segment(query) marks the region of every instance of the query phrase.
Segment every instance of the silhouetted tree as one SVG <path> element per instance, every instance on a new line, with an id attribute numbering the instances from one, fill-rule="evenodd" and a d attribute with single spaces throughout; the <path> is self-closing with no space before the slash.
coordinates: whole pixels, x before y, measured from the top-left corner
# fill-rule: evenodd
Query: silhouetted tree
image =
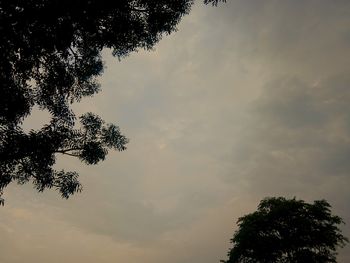
<path id="1" fill-rule="evenodd" d="M 77 179 L 78 174 L 74 172 L 56 171 L 53 167 L 57 153 L 76 157 L 88 164 L 95 164 L 104 159 L 109 149 L 125 150 L 128 140 L 120 132 L 118 127 L 112 124 L 106 124 L 96 115 L 88 113 L 80 117 L 80 128 L 76 128 L 76 118 L 70 107 L 73 102 L 79 101 L 86 96 L 91 96 L 99 91 L 100 87 L 96 79 L 102 72 L 103 66 L 100 54 L 103 48 L 111 48 L 114 56 L 121 58 L 140 48 L 150 49 L 159 41 L 163 34 L 170 34 L 184 15 L 188 13 L 193 2 L 192 0 L 72 0 L 5 0 L 0 2 L 0 104 L 0 205 L 5 201 L 1 197 L 4 189 L 12 180 L 22 184 L 31 180 L 39 191 L 53 187 L 59 190 L 63 197 L 67 198 L 73 193 L 81 190 L 81 185 Z M 41 129 L 25 133 L 21 127 L 22 122 L 31 112 L 34 105 L 51 113 L 51 121 Z M 205 0 L 205 3 L 217 4 L 218 0 Z"/>
<path id="2" fill-rule="evenodd" d="M 336 262 L 336 249 L 345 245 L 348 240 L 342 235 L 338 225 L 344 222 L 339 216 L 332 215 L 330 209 L 331 207 L 326 200 L 314 201 L 313 205 L 300 200 L 279 197 L 277 198 L 267 198 L 261 201 L 257 211 L 242 217 L 238 221 L 239 228 L 235 233 L 231 240 L 233 247 L 228 254 L 229 260 L 220 262 L 231 263 L 316 263 Z"/>

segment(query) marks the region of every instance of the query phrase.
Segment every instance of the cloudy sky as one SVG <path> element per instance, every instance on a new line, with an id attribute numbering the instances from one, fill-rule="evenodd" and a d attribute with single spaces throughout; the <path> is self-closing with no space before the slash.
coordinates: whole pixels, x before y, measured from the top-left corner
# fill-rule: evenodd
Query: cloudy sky
<path id="1" fill-rule="evenodd" d="M 68 158 L 59 160 L 57 167 L 78 171 L 85 190 L 67 200 L 62 200 L 57 192 L 49 191 L 38 194 L 30 184 L 23 186 L 11 185 L 5 191 L 6 205 L 0 209 L 0 263 L 58 263 L 65 262 L 88 263 L 108 263 L 113 262 L 142 263 L 214 263 L 226 257 L 237 218 L 254 210 L 261 199 L 268 196 L 296 197 L 308 201 L 327 199 L 335 212 L 349 224 L 342 227 L 344 234 L 350 238 L 350 177 L 350 1 L 346 0 L 282 0 L 230 0 L 216 8 L 205 6 L 199 0 L 190 14 L 181 21 L 177 32 L 163 38 L 153 51 L 134 53 L 120 62 L 111 56 L 107 49 L 104 53 L 106 69 L 101 79 L 102 90 L 98 95 L 75 106 L 77 113 L 96 112 L 108 122 L 116 123 L 130 140 L 127 151 L 110 153 L 106 161 L 96 166 L 84 166 L 79 161 Z M 45 117 L 45 113 L 37 112 L 24 123 L 26 127 L 40 127 Z M 340 251 L 339 263 L 350 262 L 350 246 Z"/>

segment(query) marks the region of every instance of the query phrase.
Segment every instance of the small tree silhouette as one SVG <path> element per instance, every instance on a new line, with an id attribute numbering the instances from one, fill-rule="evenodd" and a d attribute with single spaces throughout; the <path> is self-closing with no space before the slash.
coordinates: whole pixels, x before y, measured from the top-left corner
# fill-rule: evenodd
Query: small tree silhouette
<path id="1" fill-rule="evenodd" d="M 239 228 L 235 233 L 231 240 L 233 247 L 228 253 L 229 260 L 220 262 L 229 263 L 310 263 L 317 263 L 336 262 L 336 249 L 345 245 L 348 239 L 342 235 L 338 225 L 344 222 L 339 216 L 332 215 L 330 209 L 331 207 L 327 201 L 323 200 L 315 201 L 312 205 L 300 200 L 279 197 L 277 198 L 266 198 L 261 201 L 256 212 L 247 215 L 239 218 L 238 223 Z"/>

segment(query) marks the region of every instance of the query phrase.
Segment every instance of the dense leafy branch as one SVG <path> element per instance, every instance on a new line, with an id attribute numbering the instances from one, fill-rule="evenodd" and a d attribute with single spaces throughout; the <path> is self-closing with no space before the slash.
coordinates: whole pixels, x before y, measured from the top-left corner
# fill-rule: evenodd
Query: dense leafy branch
<path id="1" fill-rule="evenodd" d="M 163 34 L 168 34 L 175 30 L 182 16 L 188 13 L 193 2 L 192 0 L 122 0 L 118 1 L 96 0 L 79 0 L 75 1 L 61 0 L 12 0 L 0 2 L 0 87 L 1 91 L 0 102 L 0 205 L 5 201 L 1 197 L 3 190 L 10 182 L 15 181 L 21 184 L 32 181 L 39 192 L 49 187 L 58 189 L 65 198 L 81 189 L 76 172 L 57 171 L 53 168 L 58 154 L 63 154 L 78 158 L 87 164 L 95 164 L 105 159 L 109 149 L 121 151 L 126 149 L 127 140 L 120 132 L 118 127 L 112 124 L 105 124 L 103 120 L 90 112 L 81 116 L 79 123 L 70 105 L 84 97 L 93 95 L 101 89 L 97 79 L 102 73 L 103 65 L 101 54 L 102 49 L 109 48 L 115 56 L 121 58 L 140 48 L 151 49 L 161 38 Z M 40 130 L 24 132 L 21 126 L 22 122 L 31 112 L 35 105 L 51 114 L 51 121 Z"/>
<path id="2" fill-rule="evenodd" d="M 63 154 L 78 158 L 88 164 L 96 164 L 105 158 L 109 149 L 124 150 L 128 141 L 120 132 L 117 126 L 105 123 L 96 115 L 89 113 L 80 117 L 81 128 L 76 128 L 79 124 L 75 115 L 71 108 L 71 104 L 87 96 L 92 96 L 101 89 L 97 79 L 103 72 L 103 64 L 100 52 L 105 48 L 111 49 L 114 56 L 121 58 L 138 49 L 151 49 L 163 36 L 176 30 L 176 26 L 183 16 L 189 12 L 194 0 L 121 0 L 117 1 L 103 0 L 77 0 L 73 1 L 63 0 L 5 0 L 0 2 L 0 106 L 0 204 L 5 203 L 1 197 L 4 189 L 10 182 L 15 181 L 22 184 L 31 180 L 39 191 L 53 187 L 59 190 L 64 198 L 81 189 L 76 172 L 57 171 L 53 168 L 57 154 Z M 25 133 L 20 125 L 31 112 L 34 105 L 51 113 L 51 121 L 40 130 Z M 215 6 L 221 0 L 204 0 L 206 4 L 211 3 Z"/>

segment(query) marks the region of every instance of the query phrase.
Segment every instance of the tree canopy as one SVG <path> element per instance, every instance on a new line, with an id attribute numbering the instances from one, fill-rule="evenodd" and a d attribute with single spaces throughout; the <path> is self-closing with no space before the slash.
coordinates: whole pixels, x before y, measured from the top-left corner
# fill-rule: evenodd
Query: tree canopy
<path id="1" fill-rule="evenodd" d="M 96 78 L 102 74 L 103 66 L 101 51 L 105 48 L 111 49 L 114 56 L 120 59 L 141 48 L 149 50 L 166 34 L 173 32 L 181 18 L 190 11 L 193 0 L 121 0 L 117 1 L 101 0 L 78 0 L 74 1 L 60 0 L 5 0 L 0 2 L 0 87 L 1 91 L 0 102 L 0 204 L 5 203 L 1 197 L 4 189 L 10 182 L 15 181 L 21 184 L 32 181 L 38 190 L 42 191 L 46 188 L 56 188 L 65 198 L 82 189 L 76 172 L 56 171 L 54 167 L 57 154 L 63 154 L 76 157 L 88 164 L 95 164 L 104 159 L 109 149 L 125 150 L 128 140 L 115 124 L 107 124 L 98 116 L 92 113 L 87 113 L 77 118 L 71 108 L 71 104 L 80 101 L 83 97 L 95 95 L 101 88 Z M 31 112 L 35 105 L 51 114 L 51 121 L 40 130 L 32 130 L 27 134 L 21 127 L 22 122 Z M 211 3 L 215 6 L 219 0 L 205 0 L 206 4 Z"/>
<path id="2" fill-rule="evenodd" d="M 345 245 L 348 239 L 342 235 L 338 226 L 343 222 L 340 217 L 332 214 L 330 209 L 331 205 L 324 200 L 314 201 L 313 205 L 300 200 L 279 197 L 277 198 L 267 198 L 262 200 L 258 206 L 258 210 L 250 214 L 244 216 L 238 219 L 238 229 L 231 240 L 233 247 L 228 254 L 229 259 L 221 262 L 228 263 L 317 263 L 336 262 L 336 249 Z"/>

